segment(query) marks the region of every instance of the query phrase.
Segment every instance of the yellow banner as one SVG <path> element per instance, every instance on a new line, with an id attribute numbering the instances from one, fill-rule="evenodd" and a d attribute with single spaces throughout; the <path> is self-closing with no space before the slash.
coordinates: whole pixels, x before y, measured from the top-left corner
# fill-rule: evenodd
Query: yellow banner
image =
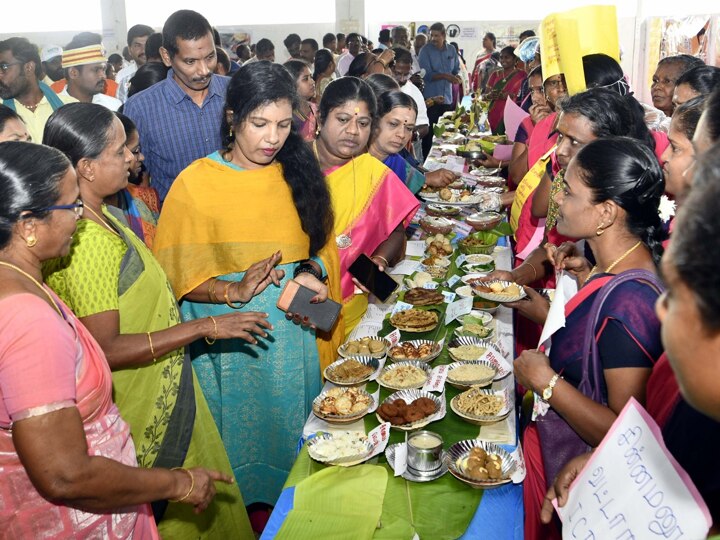
<path id="1" fill-rule="evenodd" d="M 589 54 L 603 53 L 619 61 L 619 43 L 616 11 L 615 6 L 587 6 L 563 12 L 550 14 L 542 22 L 540 26 L 541 59 L 544 79 L 563 72 L 569 94 L 574 94 L 585 90 L 585 82 L 582 57 Z"/>
<path id="2" fill-rule="evenodd" d="M 519 224 L 519 218 L 523 207 L 530 196 L 535 190 L 539 184 L 546 170 L 547 164 L 553 151 L 557 146 L 553 146 L 545 155 L 541 156 L 538 160 L 523 178 L 516 190 L 510 214 L 509 223 L 514 233 L 516 232 Z"/>

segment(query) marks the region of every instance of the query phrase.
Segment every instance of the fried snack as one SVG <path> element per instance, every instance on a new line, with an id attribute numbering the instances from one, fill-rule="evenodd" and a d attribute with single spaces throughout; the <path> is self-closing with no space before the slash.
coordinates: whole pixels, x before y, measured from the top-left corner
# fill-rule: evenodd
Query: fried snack
<path id="1" fill-rule="evenodd" d="M 430 343 L 423 343 L 417 346 L 409 342 L 402 342 L 389 350 L 388 355 L 394 360 L 417 360 L 425 358 L 434 353 L 434 345 Z"/>
<path id="2" fill-rule="evenodd" d="M 452 199 L 453 195 L 451 190 L 447 188 L 444 188 L 440 190 L 439 195 L 440 199 L 445 200 L 443 201 L 448 201 Z"/>
<path id="3" fill-rule="evenodd" d="M 494 376 L 495 371 L 488 366 L 480 364 L 468 364 L 464 365 L 461 365 L 455 368 L 449 373 L 449 377 L 453 382 L 464 383 L 469 383 L 475 381 L 485 380 Z"/>
<path id="4" fill-rule="evenodd" d="M 344 351 L 346 355 L 377 355 L 383 353 L 386 345 L 381 339 L 370 337 L 363 337 L 361 339 L 347 342 L 344 347 Z"/>
<path id="5" fill-rule="evenodd" d="M 415 366 L 409 365 L 396 365 L 383 371 L 378 380 L 385 385 L 395 388 L 414 388 L 420 386 L 426 382 L 427 378 L 427 373 L 423 370 Z"/>
<path id="6" fill-rule="evenodd" d="M 456 406 L 461 413 L 477 416 L 496 416 L 502 409 L 504 405 L 504 401 L 501 396 L 494 394 L 488 394 L 480 391 L 475 387 L 459 395 L 456 402 Z"/>
<path id="7" fill-rule="evenodd" d="M 403 331 L 410 332 L 423 332 L 431 330 L 437 326 L 438 322 L 438 316 L 436 312 L 424 310 L 412 309 L 399 311 L 390 318 L 390 324 L 395 327 Z"/>
<path id="8" fill-rule="evenodd" d="M 462 345 L 457 347 L 452 347 L 448 349 L 452 354 L 454 358 L 461 360 L 474 360 L 478 359 L 486 352 L 487 348 L 477 345 Z"/>
<path id="9" fill-rule="evenodd" d="M 472 281 L 470 284 L 475 292 L 489 293 L 511 297 L 516 297 L 522 295 L 522 289 L 517 283 L 512 283 L 506 286 L 499 282 L 492 282 Z"/>
<path id="10" fill-rule="evenodd" d="M 354 359 L 349 359 L 329 371 L 328 376 L 334 380 L 347 383 L 362 380 L 374 372 L 373 368 Z"/>
<path id="11" fill-rule="evenodd" d="M 433 236 L 426 238 L 426 253 L 431 256 L 433 255 L 446 256 L 452 254 L 453 248 L 448 238 L 441 234 L 437 234 Z"/>
<path id="12" fill-rule="evenodd" d="M 378 408 L 378 414 L 384 420 L 398 426 L 412 424 L 430 416 L 435 413 L 437 409 L 434 401 L 429 398 L 422 397 L 416 399 L 409 405 L 402 399 L 398 399 L 392 402 L 385 403 Z"/>
<path id="13" fill-rule="evenodd" d="M 466 475 L 474 480 L 481 481 L 500 480 L 503 478 L 502 473 L 502 462 L 500 457 L 496 454 L 488 454 L 482 448 L 474 447 L 466 456 L 458 458 L 456 464 L 457 468 Z"/>
<path id="14" fill-rule="evenodd" d="M 424 306 L 444 303 L 444 296 L 439 292 L 435 290 L 416 287 L 405 292 L 404 302 L 418 306 Z"/>
<path id="15" fill-rule="evenodd" d="M 347 389 L 339 388 L 333 388 L 327 392 L 326 396 L 319 405 L 319 412 L 324 415 L 343 416 L 351 416 L 359 414 L 368 409 L 371 404 L 371 397 L 357 388 L 351 388 Z"/>

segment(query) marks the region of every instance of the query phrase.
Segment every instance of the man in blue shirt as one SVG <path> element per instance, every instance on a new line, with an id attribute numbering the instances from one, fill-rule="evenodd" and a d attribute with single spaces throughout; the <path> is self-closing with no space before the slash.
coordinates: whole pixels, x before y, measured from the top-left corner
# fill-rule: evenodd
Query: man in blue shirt
<path id="1" fill-rule="evenodd" d="M 180 10 L 170 16 L 163 27 L 163 46 L 160 50 L 164 64 L 170 68 L 166 79 L 135 95 L 126 102 L 123 112 L 134 121 L 137 127 L 146 167 L 150 174 L 152 184 L 164 200 L 173 182 L 179 173 L 191 163 L 220 149 L 222 145 L 220 130 L 228 78 L 213 74 L 217 61 L 212 29 L 208 21 L 199 13 L 188 10 Z"/>
<path id="2" fill-rule="evenodd" d="M 433 133 L 433 126 L 441 115 L 445 112 L 453 109 L 452 98 L 452 84 L 458 84 L 462 81 L 458 76 L 460 65 L 456 49 L 446 42 L 445 26 L 441 23 L 437 22 L 430 27 L 430 42 L 420 50 L 418 60 L 421 68 L 425 70 L 425 87 L 423 93 L 426 100 L 431 100 L 428 104 L 427 112 L 430 123 L 430 131 L 423 139 L 423 154 L 427 156 L 431 148 Z"/>

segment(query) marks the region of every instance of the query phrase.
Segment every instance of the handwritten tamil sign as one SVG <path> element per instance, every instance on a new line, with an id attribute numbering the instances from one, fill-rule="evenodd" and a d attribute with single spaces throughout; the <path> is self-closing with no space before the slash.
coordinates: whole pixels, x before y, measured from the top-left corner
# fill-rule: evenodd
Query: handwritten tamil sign
<path id="1" fill-rule="evenodd" d="M 592 457 L 571 486 L 567 505 L 557 510 L 563 522 L 563 539 L 580 538 L 588 540 L 653 538 L 672 540 L 705 538 L 711 523 L 709 511 L 691 480 L 665 447 L 659 427 L 635 399 L 631 398 Z"/>

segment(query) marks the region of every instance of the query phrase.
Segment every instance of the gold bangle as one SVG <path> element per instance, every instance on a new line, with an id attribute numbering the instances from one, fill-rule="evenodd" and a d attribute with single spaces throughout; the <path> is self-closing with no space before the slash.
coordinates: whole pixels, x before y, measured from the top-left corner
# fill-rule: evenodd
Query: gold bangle
<path id="1" fill-rule="evenodd" d="M 218 281 L 216 278 L 211 278 L 210 283 L 208 287 L 208 294 L 209 302 L 212 304 L 218 303 L 218 301 L 217 297 L 215 293 L 215 288 Z"/>
<path id="2" fill-rule="evenodd" d="M 538 276 L 537 271 L 535 267 L 532 263 L 525 261 L 524 265 L 525 264 L 526 264 L 531 267 L 534 273 L 534 275 L 533 279 L 528 283 L 531 283 L 537 280 Z"/>
<path id="3" fill-rule="evenodd" d="M 157 361 L 154 349 L 153 343 L 150 332 L 146 332 L 150 348 L 152 358 L 153 362 Z"/>
<path id="4" fill-rule="evenodd" d="M 243 307 L 246 303 L 241 301 L 236 304 L 233 304 L 229 297 L 229 289 L 231 285 L 235 282 L 228 281 L 224 291 L 224 295 L 225 303 L 230 307 L 234 309 L 239 309 Z"/>
<path id="5" fill-rule="evenodd" d="M 190 488 L 186 494 L 182 497 L 178 499 L 168 499 L 168 501 L 174 503 L 183 501 L 189 497 L 193 490 L 195 485 L 195 481 L 192 472 L 188 470 L 181 467 L 175 467 L 171 469 L 173 471 L 178 470 L 188 474 L 190 476 L 191 482 Z"/>
<path id="6" fill-rule="evenodd" d="M 214 328 L 214 334 L 212 339 L 206 336 L 204 339 L 208 345 L 213 345 L 218 337 L 218 333 L 217 324 L 215 319 L 212 315 L 207 317 L 213 322 Z"/>
<path id="7" fill-rule="evenodd" d="M 385 257 L 378 255 L 374 255 L 371 257 L 374 257 L 382 259 L 384 261 L 385 267 L 390 267 L 390 265 L 388 261 Z"/>

